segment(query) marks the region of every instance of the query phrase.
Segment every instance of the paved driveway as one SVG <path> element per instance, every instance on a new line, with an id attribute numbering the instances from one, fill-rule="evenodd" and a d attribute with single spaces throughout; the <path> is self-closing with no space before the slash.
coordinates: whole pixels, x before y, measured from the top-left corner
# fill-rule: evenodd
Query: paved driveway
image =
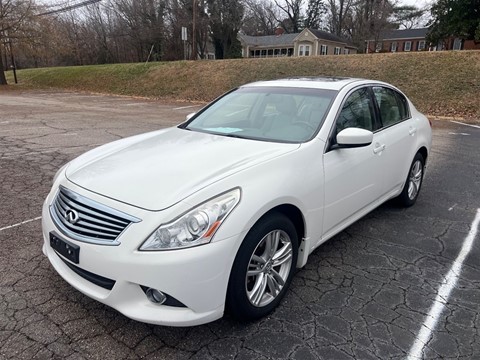
<path id="1" fill-rule="evenodd" d="M 434 123 L 434 143 L 424 187 L 416 206 L 406 210 L 387 203 L 338 235 L 313 253 L 306 267 L 298 272 L 282 305 L 269 317 L 254 323 L 242 324 L 227 317 L 207 325 L 191 328 L 169 328 L 138 323 L 79 293 L 57 275 L 41 252 L 42 239 L 39 219 L 42 202 L 50 188 L 52 175 L 62 164 L 97 145 L 127 136 L 175 124 L 183 120 L 188 113 L 198 108 L 195 104 L 158 102 L 130 98 L 54 92 L 1 92 L 0 101 L 0 358 L 120 359 L 125 358 L 192 359 L 391 359 L 424 354 L 424 358 L 472 358 L 480 356 L 480 234 L 476 235 L 472 226 L 480 205 L 480 128 L 444 121 Z"/>

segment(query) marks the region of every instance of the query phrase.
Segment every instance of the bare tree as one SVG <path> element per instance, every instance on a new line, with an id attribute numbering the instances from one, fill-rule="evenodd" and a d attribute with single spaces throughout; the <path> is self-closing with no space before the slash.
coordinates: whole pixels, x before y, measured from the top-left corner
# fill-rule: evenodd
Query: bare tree
<path id="1" fill-rule="evenodd" d="M 307 28 L 319 29 L 321 27 L 323 15 L 326 13 L 327 9 L 323 1 L 324 0 L 309 0 L 307 9 L 304 21 L 304 27 Z"/>
<path id="2" fill-rule="evenodd" d="M 346 31 L 346 21 L 347 17 L 356 17 L 351 14 L 353 5 L 357 3 L 354 0 L 327 0 L 327 6 L 329 13 L 329 31 L 338 36 L 345 35 Z M 361 0 L 358 3 L 359 3 L 363 0 Z"/>
<path id="3" fill-rule="evenodd" d="M 25 25 L 26 21 L 32 14 L 32 2 L 28 0 L 0 0 L 0 85 L 7 85 L 7 83 L 4 71 L 5 64 L 3 63 L 4 55 L 2 48 L 2 44 L 5 50 L 7 42 L 10 46 L 10 52 L 12 51 L 12 47 L 11 43 L 13 38 L 16 36 L 18 31 Z"/>
<path id="4" fill-rule="evenodd" d="M 245 0 L 245 6 L 246 12 L 242 27 L 243 32 L 248 35 L 273 35 L 279 24 L 280 12 L 278 7 L 268 0 Z"/>
<path id="5" fill-rule="evenodd" d="M 301 12 L 303 4 L 303 0 L 274 0 L 275 4 L 280 8 L 287 17 L 286 19 L 282 21 L 283 26 L 286 31 L 292 33 L 296 33 L 300 31 L 302 18 L 301 17 L 302 13 Z"/>
<path id="6" fill-rule="evenodd" d="M 418 27 L 423 25 L 427 22 L 425 16 L 429 10 L 426 8 L 418 8 L 415 6 L 394 6 L 394 12 L 392 21 L 397 24 L 401 27 L 406 29 L 410 29 Z"/>

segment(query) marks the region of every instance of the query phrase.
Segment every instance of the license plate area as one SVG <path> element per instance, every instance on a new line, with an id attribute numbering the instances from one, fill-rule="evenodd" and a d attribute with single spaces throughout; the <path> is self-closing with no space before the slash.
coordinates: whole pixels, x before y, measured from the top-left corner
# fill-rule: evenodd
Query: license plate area
<path id="1" fill-rule="evenodd" d="M 60 238 L 54 233 L 50 233 L 50 246 L 58 253 L 75 264 L 79 264 L 79 258 L 80 248 L 79 246 Z"/>

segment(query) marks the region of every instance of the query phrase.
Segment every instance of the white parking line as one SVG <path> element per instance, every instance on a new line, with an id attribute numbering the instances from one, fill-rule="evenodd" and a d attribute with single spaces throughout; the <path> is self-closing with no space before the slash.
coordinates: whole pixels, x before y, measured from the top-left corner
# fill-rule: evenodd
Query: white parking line
<path id="1" fill-rule="evenodd" d="M 455 204 L 451 206 L 448 210 L 448 211 L 452 211 L 457 205 L 457 203 L 455 203 Z"/>
<path id="2" fill-rule="evenodd" d="M 463 133 L 449 132 L 450 135 L 457 135 L 468 136 L 471 134 L 467 133 Z"/>
<path id="3" fill-rule="evenodd" d="M 171 110 L 180 110 L 189 108 L 198 107 L 198 105 L 193 105 L 189 106 L 186 106 L 174 108 Z"/>
<path id="4" fill-rule="evenodd" d="M 457 282 L 462 269 L 463 263 L 471 250 L 474 241 L 477 234 L 477 229 L 480 222 L 480 208 L 479 208 L 473 221 L 469 232 L 464 241 L 463 245 L 459 254 L 453 263 L 448 273 L 445 277 L 442 284 L 437 293 L 434 303 L 429 312 L 424 323 L 423 324 L 417 337 L 409 352 L 407 359 L 410 360 L 423 358 L 422 354 L 425 346 L 430 340 L 437 323 L 442 312 L 448 302 L 450 294 Z"/>
<path id="5" fill-rule="evenodd" d="M 20 128 L 22 127 L 14 129 L 1 130 L 1 133 L 14 131 L 29 130 L 40 129 L 44 129 L 48 127 L 43 126 L 41 127 L 34 127 Z"/>
<path id="6" fill-rule="evenodd" d="M 17 227 L 30 222 L 36 221 L 41 219 L 41 217 L 38 217 L 31 219 L 15 224 L 11 225 L 1 228 L 0 227 L 0 231 L 6 230 L 12 228 Z"/>
<path id="7" fill-rule="evenodd" d="M 450 120 L 450 122 L 451 122 L 467 126 L 471 127 L 478 128 L 480 129 L 480 126 L 471 124 L 468 124 L 460 122 L 454 120 Z"/>

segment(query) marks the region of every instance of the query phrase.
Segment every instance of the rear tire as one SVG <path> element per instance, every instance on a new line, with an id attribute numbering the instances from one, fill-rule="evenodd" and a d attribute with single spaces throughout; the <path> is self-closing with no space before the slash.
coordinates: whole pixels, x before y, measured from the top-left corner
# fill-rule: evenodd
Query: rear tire
<path id="1" fill-rule="evenodd" d="M 227 307 L 231 315 L 240 320 L 252 320 L 266 316 L 276 308 L 284 296 L 290 284 L 295 271 L 298 253 L 298 236 L 292 221 L 282 213 L 272 213 L 261 219 L 255 224 L 246 236 L 236 256 L 230 276 L 227 293 Z"/>
<path id="2" fill-rule="evenodd" d="M 408 175 L 403 189 L 401 193 L 397 198 L 399 204 L 405 207 L 409 207 L 415 204 L 416 201 L 420 192 L 423 181 L 424 169 L 425 165 L 425 161 L 421 153 L 417 153 L 414 158 L 410 167 Z"/>

